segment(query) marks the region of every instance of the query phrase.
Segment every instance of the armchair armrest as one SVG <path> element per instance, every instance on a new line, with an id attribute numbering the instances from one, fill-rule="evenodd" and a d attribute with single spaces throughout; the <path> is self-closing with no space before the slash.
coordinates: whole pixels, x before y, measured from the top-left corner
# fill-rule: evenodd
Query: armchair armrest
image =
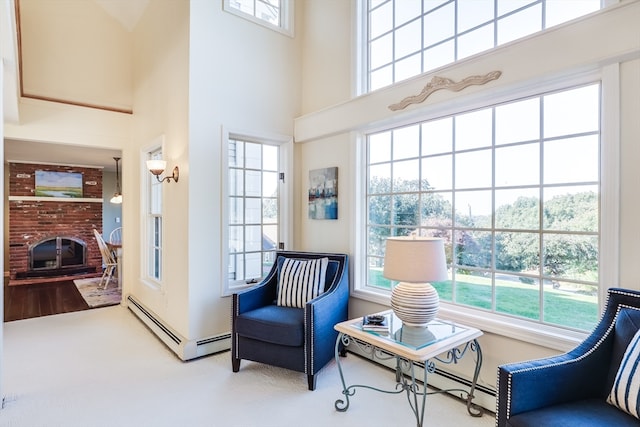
<path id="1" fill-rule="evenodd" d="M 327 360 L 333 358 L 337 333 L 334 329 L 334 325 L 347 319 L 348 313 L 349 280 L 348 263 L 345 262 L 341 270 L 328 290 L 319 296 L 307 302 L 305 306 L 305 320 L 310 327 L 311 332 L 305 336 L 307 348 L 312 350 L 309 356 L 313 372 L 315 372 L 314 365 L 323 366 Z"/>
<path id="2" fill-rule="evenodd" d="M 603 386 L 606 382 L 609 368 L 609 359 L 612 340 L 601 340 L 595 347 L 592 341 L 593 336 L 568 353 L 541 359 L 498 366 L 498 391 L 497 426 L 505 426 L 507 419 L 516 414 L 566 402 L 598 397 L 602 397 Z"/>
<path id="3" fill-rule="evenodd" d="M 275 268 L 257 285 L 248 289 L 238 292 L 233 295 L 233 312 L 236 315 L 240 314 L 271 304 L 275 301 L 277 292 L 277 272 Z"/>
<path id="4" fill-rule="evenodd" d="M 311 323 L 314 333 L 314 339 L 318 339 L 316 333 L 326 328 L 333 330 L 334 325 L 346 319 L 348 312 L 348 292 L 349 292 L 347 279 L 342 278 L 340 283 L 321 295 L 307 302 L 305 309 L 310 316 Z"/>

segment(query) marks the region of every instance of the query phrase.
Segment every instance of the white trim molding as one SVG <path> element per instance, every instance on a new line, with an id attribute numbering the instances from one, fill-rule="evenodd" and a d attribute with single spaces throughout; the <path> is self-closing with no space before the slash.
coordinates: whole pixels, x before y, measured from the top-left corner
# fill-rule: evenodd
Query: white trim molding
<path id="1" fill-rule="evenodd" d="M 220 352 L 229 350 L 231 347 L 231 337 L 230 333 L 213 336 L 195 340 L 186 338 L 177 332 L 152 311 L 146 307 L 132 295 L 128 295 L 125 300 L 126 305 L 132 313 L 138 317 L 162 342 L 181 359 L 185 361 Z"/>

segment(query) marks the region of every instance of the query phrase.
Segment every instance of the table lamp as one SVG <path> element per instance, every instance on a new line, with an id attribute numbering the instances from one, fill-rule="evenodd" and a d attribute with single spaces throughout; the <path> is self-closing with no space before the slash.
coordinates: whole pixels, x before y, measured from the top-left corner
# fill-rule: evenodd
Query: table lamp
<path id="1" fill-rule="evenodd" d="M 438 238 L 418 237 L 407 236 L 409 237 L 387 237 L 386 244 L 383 274 L 385 278 L 400 282 L 392 288 L 391 305 L 395 314 L 405 325 L 420 327 L 426 327 L 429 321 L 435 319 L 439 306 L 439 297 L 437 291 L 429 282 L 442 281 L 448 278 L 443 239 Z"/>

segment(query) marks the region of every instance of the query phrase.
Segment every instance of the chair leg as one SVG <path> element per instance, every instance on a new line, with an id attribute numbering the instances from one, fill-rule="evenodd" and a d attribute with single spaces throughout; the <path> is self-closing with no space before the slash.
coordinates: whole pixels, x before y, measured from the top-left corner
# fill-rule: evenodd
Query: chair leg
<path id="1" fill-rule="evenodd" d="M 103 290 L 107 288 L 106 287 L 108 283 L 105 279 L 108 279 L 108 267 L 106 267 L 103 272 L 100 283 L 98 286 L 98 289 L 102 288 Z"/>
<path id="2" fill-rule="evenodd" d="M 239 371 L 241 359 L 235 358 L 232 357 L 232 370 L 233 372 L 237 372 Z"/>
<path id="3" fill-rule="evenodd" d="M 103 274 L 103 279 L 104 283 L 103 290 L 106 290 L 112 278 L 114 270 L 114 266 L 107 266 Z M 104 279 L 106 274 L 106 282 Z"/>
<path id="4" fill-rule="evenodd" d="M 310 391 L 314 391 L 316 387 L 316 378 L 314 374 L 308 374 L 308 388 Z"/>

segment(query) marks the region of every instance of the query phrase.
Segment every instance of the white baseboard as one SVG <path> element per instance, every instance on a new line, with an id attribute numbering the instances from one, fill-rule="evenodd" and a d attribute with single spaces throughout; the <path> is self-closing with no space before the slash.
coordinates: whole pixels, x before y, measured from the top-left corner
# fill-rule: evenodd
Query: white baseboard
<path id="1" fill-rule="evenodd" d="M 231 346 L 231 337 L 230 333 L 203 338 L 196 340 L 188 340 L 175 331 L 158 316 L 129 294 L 126 299 L 126 304 L 129 309 L 171 350 L 182 360 L 186 361 L 219 352 L 229 350 Z"/>

